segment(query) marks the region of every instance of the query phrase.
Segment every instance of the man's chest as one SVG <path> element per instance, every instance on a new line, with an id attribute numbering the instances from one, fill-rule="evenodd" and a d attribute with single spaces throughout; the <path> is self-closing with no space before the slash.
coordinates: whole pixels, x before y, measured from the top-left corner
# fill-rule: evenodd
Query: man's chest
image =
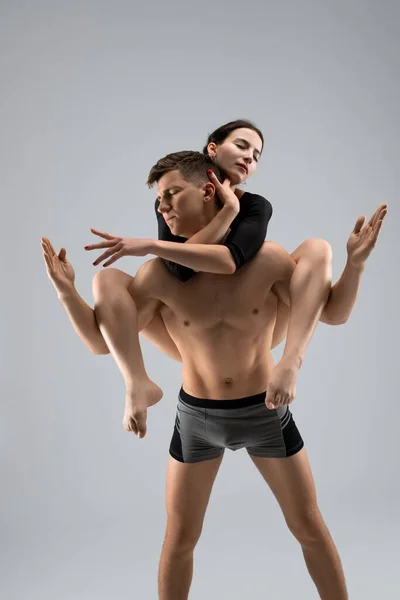
<path id="1" fill-rule="evenodd" d="M 271 308 L 268 301 L 270 294 L 271 286 L 247 275 L 245 266 L 241 271 L 232 275 L 216 275 L 199 273 L 189 281 L 184 283 L 177 281 L 171 275 L 168 285 L 164 285 L 159 297 L 163 304 L 162 313 L 165 320 L 178 322 L 184 326 L 190 326 L 213 327 L 222 323 L 236 327 L 250 327 Z"/>

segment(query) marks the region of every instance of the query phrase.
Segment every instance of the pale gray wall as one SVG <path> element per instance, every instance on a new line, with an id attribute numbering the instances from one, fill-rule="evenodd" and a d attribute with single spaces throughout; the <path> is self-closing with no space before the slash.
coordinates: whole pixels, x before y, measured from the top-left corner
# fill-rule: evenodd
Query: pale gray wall
<path id="1" fill-rule="evenodd" d="M 308 236 L 324 237 L 333 245 L 335 278 L 344 266 L 348 236 L 359 214 L 370 215 L 379 203 L 387 202 L 390 210 L 378 245 L 367 266 L 357 306 L 349 323 L 336 329 L 321 325 L 314 336 L 301 373 L 293 412 L 307 446 L 324 515 L 341 552 L 353 600 L 396 599 L 400 592 L 395 556 L 399 549 L 398 367 L 399 155 L 399 3 L 386 1 L 224 2 L 88 2 L 1 2 L 0 7 L 2 283 L 1 304 L 1 527 L 0 594 L 7 600 L 98 600 L 114 598 L 156 599 L 156 572 L 164 528 L 164 476 L 180 379 L 180 368 L 144 341 L 143 346 L 149 373 L 165 390 L 165 400 L 149 413 L 149 433 L 143 442 L 123 431 L 124 384 L 111 358 L 91 356 L 74 333 L 45 273 L 39 238 L 47 234 L 58 248 L 64 245 L 76 270 L 78 290 L 91 303 L 92 256 L 82 250 L 91 241 L 90 226 L 120 235 L 155 237 L 154 192 L 144 186 L 148 169 L 165 152 L 201 148 L 209 131 L 228 120 L 244 116 L 253 120 L 265 131 L 266 147 L 259 171 L 246 189 L 268 196 L 275 209 L 268 236 L 291 251 Z M 244 452 L 227 454 L 214 490 L 198 552 L 191 599 L 310 599 L 317 596 L 304 565 L 300 549 L 287 530 L 275 501 Z M 125 259 L 117 265 L 133 274 L 144 259 Z"/>

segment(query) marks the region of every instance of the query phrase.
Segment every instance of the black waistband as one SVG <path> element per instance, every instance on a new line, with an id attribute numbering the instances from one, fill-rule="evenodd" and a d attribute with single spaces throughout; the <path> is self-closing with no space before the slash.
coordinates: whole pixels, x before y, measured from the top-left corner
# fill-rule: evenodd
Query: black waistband
<path id="1" fill-rule="evenodd" d="M 182 386 L 179 395 L 182 401 L 191 406 L 203 408 L 214 408 L 223 409 L 242 408 L 258 404 L 265 403 L 266 391 L 258 394 L 236 399 L 224 399 L 220 400 L 216 399 L 210 399 L 198 398 L 191 395 L 184 391 Z"/>

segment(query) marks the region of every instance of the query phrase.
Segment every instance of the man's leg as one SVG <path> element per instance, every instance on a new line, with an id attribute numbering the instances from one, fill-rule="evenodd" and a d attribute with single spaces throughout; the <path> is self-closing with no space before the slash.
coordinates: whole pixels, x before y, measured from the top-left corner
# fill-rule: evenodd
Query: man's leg
<path id="1" fill-rule="evenodd" d="M 288 527 L 301 545 L 308 570 L 317 588 L 322 600 L 349 600 L 342 565 L 336 548 L 318 507 L 315 488 L 312 474 L 305 447 L 296 454 L 287 458 L 264 458 L 253 456 L 251 458 L 274 494 L 281 508 Z"/>
<path id="2" fill-rule="evenodd" d="M 187 600 L 193 574 L 193 554 L 202 530 L 204 518 L 212 488 L 223 457 L 194 463 L 182 463 L 169 456 L 166 485 L 167 527 L 160 560 L 158 581 L 159 595 L 159 600 Z"/>

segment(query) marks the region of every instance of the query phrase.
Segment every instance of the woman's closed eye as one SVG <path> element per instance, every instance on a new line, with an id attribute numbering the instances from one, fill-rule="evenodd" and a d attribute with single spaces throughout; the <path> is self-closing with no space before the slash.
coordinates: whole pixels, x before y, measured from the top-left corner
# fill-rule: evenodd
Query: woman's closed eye
<path id="1" fill-rule="evenodd" d="M 245 150 L 248 148 L 244 145 L 239 143 L 236 143 L 236 146 L 241 149 Z M 255 162 L 259 162 L 259 157 L 256 155 L 253 156 L 253 157 L 255 161 Z"/>

